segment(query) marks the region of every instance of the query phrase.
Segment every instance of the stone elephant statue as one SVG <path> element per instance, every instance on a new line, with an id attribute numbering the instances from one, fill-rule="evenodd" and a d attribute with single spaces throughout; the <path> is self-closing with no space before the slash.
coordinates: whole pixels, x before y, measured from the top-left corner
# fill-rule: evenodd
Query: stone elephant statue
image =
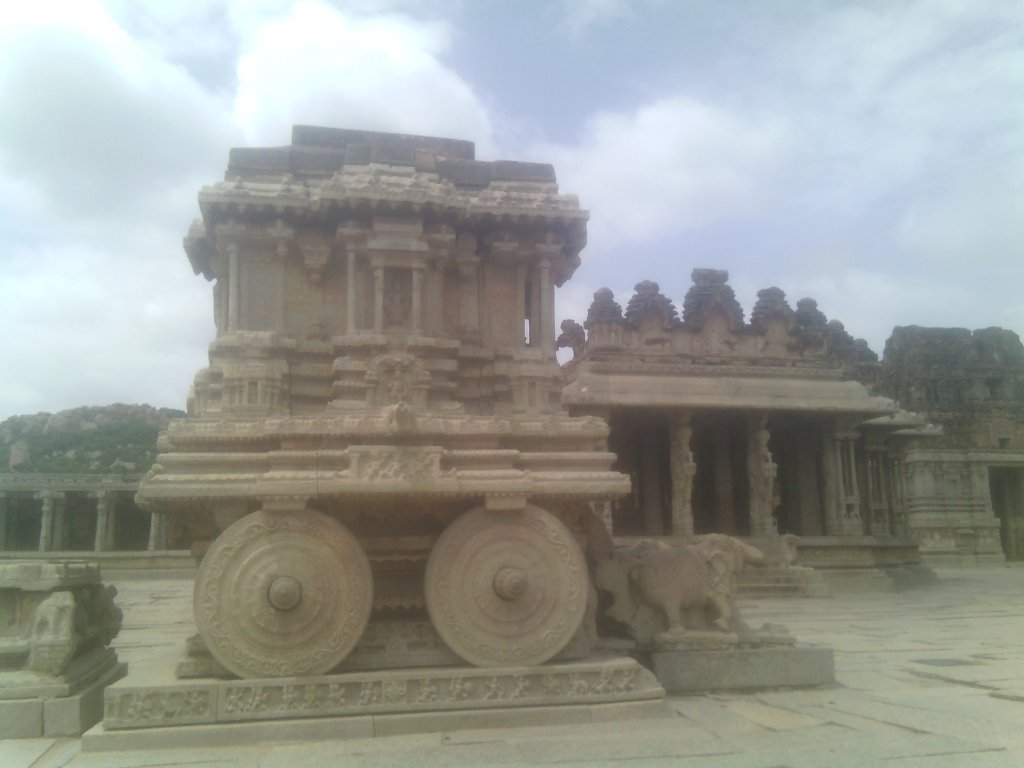
<path id="1" fill-rule="evenodd" d="M 634 639 L 643 644 L 656 640 L 680 639 L 692 630 L 707 632 L 748 634 L 749 629 L 740 616 L 735 603 L 737 572 L 748 564 L 760 564 L 765 558 L 759 550 L 731 537 L 710 533 L 691 545 L 676 547 L 653 540 L 643 540 L 627 548 L 617 550 L 612 558 L 599 564 L 595 576 L 597 587 L 611 593 L 614 602 L 606 614 L 627 626 Z"/>

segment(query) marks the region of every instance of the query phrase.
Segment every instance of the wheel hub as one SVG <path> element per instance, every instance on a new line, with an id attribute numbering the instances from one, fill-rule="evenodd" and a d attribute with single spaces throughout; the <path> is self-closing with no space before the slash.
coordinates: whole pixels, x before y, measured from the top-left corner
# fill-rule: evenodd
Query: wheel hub
<path id="1" fill-rule="evenodd" d="M 291 576 L 277 576 L 268 587 L 268 600 L 273 607 L 282 612 L 291 610 L 298 606 L 302 597 L 302 587 L 300 582 Z"/>

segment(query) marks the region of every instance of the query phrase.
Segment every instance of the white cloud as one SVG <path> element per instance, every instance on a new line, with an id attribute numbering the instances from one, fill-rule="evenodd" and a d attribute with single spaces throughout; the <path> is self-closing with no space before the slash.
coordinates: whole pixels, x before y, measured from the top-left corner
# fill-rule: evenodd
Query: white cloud
<path id="1" fill-rule="evenodd" d="M 8 252 L 0 262 L 0 278 L 5 300 L 0 303 L 0 325 L 8 330 L 3 341 L 4 370 L 8 371 L 0 401 L 0 414 L 32 412 L 119 401 L 151 403 L 183 407 L 192 375 L 202 365 L 204 348 L 213 331 L 209 312 L 195 313 L 194 308 L 209 303 L 209 288 L 193 278 L 178 260 L 156 259 L 144 265 L 126 266 L 117 255 L 89 248 L 61 245 Z"/>
<path id="2" fill-rule="evenodd" d="M 11 20 L 0 33 L 0 114 L 0 170 L 38 189 L 56 213 L 71 217 L 100 216 L 125 220 L 146 206 L 161 205 L 168 185 L 217 164 L 233 134 L 225 109 L 181 70 L 154 57 L 98 9 L 70 4 L 67 15 L 42 13 Z"/>
<path id="3" fill-rule="evenodd" d="M 562 187 L 578 194 L 591 215 L 589 254 L 604 253 L 626 243 L 648 243 L 672 233 L 702 227 L 752 210 L 786 151 L 787 136 L 781 121 L 744 118 L 714 106 L 679 97 L 646 104 L 630 114 L 602 112 L 589 119 L 580 142 L 574 146 L 539 146 L 533 154 L 554 160 Z"/>
<path id="4" fill-rule="evenodd" d="M 601 26 L 631 17 L 635 12 L 630 0 L 563 0 L 560 10 L 561 16 L 559 27 L 572 38 L 578 38 L 594 27 Z"/>
<path id="5" fill-rule="evenodd" d="M 488 113 L 467 83 L 439 60 L 449 43 L 449 28 L 441 23 L 424 23 L 399 15 L 367 17 L 346 15 L 319 3 L 300 2 L 284 16 L 268 21 L 248 33 L 238 65 L 238 89 L 234 112 L 250 144 L 287 144 L 292 124 L 310 124 L 457 137 L 476 141 L 482 154 L 487 155 L 493 146 L 492 129 Z"/>

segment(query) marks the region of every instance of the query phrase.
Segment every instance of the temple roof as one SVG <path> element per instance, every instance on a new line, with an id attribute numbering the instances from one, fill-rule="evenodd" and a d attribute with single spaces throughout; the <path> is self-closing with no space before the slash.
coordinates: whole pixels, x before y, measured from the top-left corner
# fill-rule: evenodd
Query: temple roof
<path id="1" fill-rule="evenodd" d="M 889 414 L 898 411 L 898 407 L 891 399 L 872 395 L 863 384 L 852 380 L 822 380 L 794 378 L 759 378 L 724 375 L 720 376 L 671 376 L 637 373 L 603 373 L 585 369 L 577 371 L 575 378 L 563 388 L 563 402 L 570 406 L 602 406 L 783 411 L 794 411 L 867 415 Z"/>

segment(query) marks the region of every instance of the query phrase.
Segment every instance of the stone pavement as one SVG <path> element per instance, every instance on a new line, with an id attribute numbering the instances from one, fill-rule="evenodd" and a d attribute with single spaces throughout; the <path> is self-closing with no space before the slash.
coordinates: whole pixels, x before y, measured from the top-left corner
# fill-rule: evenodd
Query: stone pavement
<path id="1" fill-rule="evenodd" d="M 838 686 L 823 689 L 669 698 L 671 717 L 606 724 L 461 731 L 370 739 L 262 744 L 233 748 L 189 748 L 144 752 L 81 753 L 78 739 L 13 740 L 0 743 L 0 768 L 108 768 L 146 766 L 251 766 L 291 768 L 308 765 L 381 767 L 390 766 L 691 766 L 695 768 L 819 768 L 823 766 L 890 766 L 894 768 L 1024 766 L 1024 566 L 939 571 L 939 584 L 910 591 L 819 599 L 798 598 L 749 600 L 740 603 L 745 616 L 753 626 L 767 620 L 787 625 L 801 641 L 834 646 Z M 121 659 L 129 663 L 176 655 L 192 624 L 189 610 L 191 582 L 179 578 L 146 580 L 109 578 L 118 585 L 126 622 L 116 644 Z"/>

